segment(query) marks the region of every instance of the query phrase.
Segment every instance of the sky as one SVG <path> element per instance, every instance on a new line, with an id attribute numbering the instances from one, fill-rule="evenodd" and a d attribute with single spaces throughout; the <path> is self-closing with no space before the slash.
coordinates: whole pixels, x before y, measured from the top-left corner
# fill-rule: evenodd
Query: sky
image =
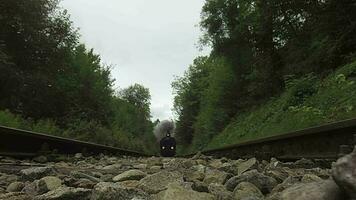
<path id="1" fill-rule="evenodd" d="M 113 66 L 112 71 L 112 76 L 116 79 L 115 84 L 115 89 L 125 88 L 135 83 L 139 83 L 150 89 L 152 98 L 151 103 L 151 109 L 152 119 L 172 119 L 173 96 L 171 87 L 171 83 L 174 79 L 174 75 L 181 76 L 188 67 L 193 61 L 196 56 L 209 54 L 209 49 L 200 52 L 197 47 L 199 38 L 202 34 L 199 26 L 200 12 L 205 0 L 62 0 L 60 5 L 65 9 L 67 9 L 74 26 L 80 28 L 81 41 L 100 55 L 104 64 Z"/>

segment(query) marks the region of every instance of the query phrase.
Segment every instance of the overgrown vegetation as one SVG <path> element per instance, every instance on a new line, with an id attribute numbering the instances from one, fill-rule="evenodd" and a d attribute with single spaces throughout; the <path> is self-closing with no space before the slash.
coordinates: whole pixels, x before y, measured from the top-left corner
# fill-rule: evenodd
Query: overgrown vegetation
<path id="1" fill-rule="evenodd" d="M 286 91 L 280 96 L 273 99 L 257 108 L 246 113 L 241 114 L 228 125 L 223 132 L 217 135 L 206 148 L 214 148 L 236 143 L 236 141 L 241 142 L 288 132 L 322 124 L 330 122 L 352 118 L 356 116 L 356 61 L 341 68 L 324 79 L 320 80 L 310 74 L 298 79 L 289 80 L 287 86 Z"/>
<path id="2" fill-rule="evenodd" d="M 83 44 L 79 43 L 79 34 L 77 29 L 73 27 L 67 12 L 58 7 L 58 0 L 21 0 L 17 1 L 2 1 L 0 5 L 0 108 L 0 124 L 72 138 L 143 151 L 150 153 L 155 152 L 155 142 L 152 132 L 153 125 L 150 120 L 150 94 L 147 88 L 137 84 L 123 90 L 116 95 L 113 86 L 113 80 L 110 73 L 110 66 L 106 66 L 101 63 L 99 55 L 95 54 L 93 49 L 89 49 Z"/>
<path id="3" fill-rule="evenodd" d="M 236 143 L 244 139 L 251 139 L 272 133 L 278 133 L 285 130 L 302 127 L 353 116 L 354 112 L 346 112 L 333 101 L 340 103 L 333 92 L 346 92 L 339 89 L 330 89 L 339 86 L 329 81 L 322 81 L 340 67 L 354 60 L 356 49 L 356 5 L 350 0 L 328 0 L 324 1 L 314 0 L 289 1 L 283 0 L 264 1 L 260 0 L 207 0 L 202 10 L 201 27 L 205 32 L 201 40 L 203 45 L 209 45 L 213 48 L 210 56 L 197 58 L 186 72 L 183 77 L 178 77 L 172 84 L 175 95 L 174 109 L 177 116 L 177 133 L 183 150 L 194 150 L 206 148 L 212 138 L 215 138 L 209 147 L 224 145 L 227 141 Z M 353 106 L 352 98 L 344 93 L 340 93 L 346 101 L 352 101 L 348 106 Z M 337 79 L 348 81 L 343 75 L 338 75 Z M 335 108 L 326 108 L 333 104 Z M 274 126 L 278 122 L 280 127 Z M 314 101 L 310 100 L 313 96 Z"/>

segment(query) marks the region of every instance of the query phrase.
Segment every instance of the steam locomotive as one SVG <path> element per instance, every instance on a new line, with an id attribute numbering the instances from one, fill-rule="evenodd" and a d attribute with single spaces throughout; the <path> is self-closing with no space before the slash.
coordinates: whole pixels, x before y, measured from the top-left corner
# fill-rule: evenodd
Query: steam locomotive
<path id="1" fill-rule="evenodd" d="M 176 152 L 176 141 L 174 137 L 171 137 L 171 135 L 169 131 L 167 131 L 166 137 L 162 138 L 160 141 L 160 152 L 161 156 L 166 157 L 171 157 L 175 156 Z"/>

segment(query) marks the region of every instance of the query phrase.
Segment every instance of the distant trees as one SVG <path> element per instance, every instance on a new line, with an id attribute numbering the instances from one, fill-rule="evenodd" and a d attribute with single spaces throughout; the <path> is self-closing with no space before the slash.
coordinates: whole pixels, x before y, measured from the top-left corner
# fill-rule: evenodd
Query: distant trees
<path id="1" fill-rule="evenodd" d="M 283 90 L 285 77 L 291 75 L 298 77 L 311 73 L 323 76 L 329 73 L 337 67 L 349 61 L 350 58 L 355 56 L 356 48 L 356 6 L 352 0 L 328 0 L 324 1 L 316 0 L 287 1 L 283 0 L 273 0 L 269 1 L 257 0 L 207 0 L 202 10 L 200 27 L 205 31 L 200 41 L 202 45 L 210 45 L 212 49 L 211 56 L 204 58 L 198 58 L 182 77 L 178 77 L 172 84 L 176 96 L 174 104 L 177 115 L 177 135 L 183 138 L 182 143 L 188 144 L 192 142 L 194 147 L 201 149 L 208 140 L 221 131 L 235 115 L 257 106 Z M 201 60 L 205 62 L 196 62 Z"/>
<path id="2" fill-rule="evenodd" d="M 88 49 L 84 44 L 80 44 L 78 30 L 72 26 L 69 16 L 65 10 L 61 10 L 58 6 L 58 0 L 19 0 L 17 1 L 2 1 L 0 7 L 0 110 L 8 110 L 15 114 L 20 115 L 30 121 L 39 122 L 49 120 L 48 126 L 56 125 L 63 130 L 59 134 L 70 137 L 115 145 L 125 145 L 132 148 L 143 149 L 154 143 L 154 138 L 152 132 L 153 126 L 150 120 L 150 97 L 149 90 L 137 84 L 123 90 L 121 96 L 114 95 L 113 82 L 109 66 L 102 65 L 99 55 L 95 54 L 93 49 Z M 113 141 L 120 141 L 119 144 Z"/>
<path id="3" fill-rule="evenodd" d="M 139 84 L 134 84 L 120 91 L 119 94 L 120 98 L 134 105 L 144 113 L 144 117 L 147 119 L 151 118 L 150 113 L 150 104 L 151 96 L 148 88 L 146 88 L 143 86 Z"/>

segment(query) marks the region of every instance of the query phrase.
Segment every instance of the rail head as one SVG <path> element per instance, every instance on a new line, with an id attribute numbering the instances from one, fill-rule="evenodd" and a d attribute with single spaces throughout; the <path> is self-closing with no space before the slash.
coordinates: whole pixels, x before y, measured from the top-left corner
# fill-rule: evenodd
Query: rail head
<path id="1" fill-rule="evenodd" d="M 92 148 L 99 148 L 113 152 L 124 152 L 131 155 L 138 156 L 145 156 L 143 157 L 153 156 L 144 153 L 132 150 L 129 150 L 121 148 L 103 145 L 101 144 L 97 144 L 90 142 L 82 141 L 74 139 L 67 138 L 51 135 L 47 135 L 47 134 L 30 131 L 16 128 L 13 128 L 5 126 L 0 125 L 0 138 L 3 139 L 1 136 L 5 133 L 10 133 L 19 137 L 19 139 L 23 136 L 28 137 L 35 138 L 43 140 L 52 141 L 56 142 L 69 144 L 74 145 L 80 145 Z"/>

